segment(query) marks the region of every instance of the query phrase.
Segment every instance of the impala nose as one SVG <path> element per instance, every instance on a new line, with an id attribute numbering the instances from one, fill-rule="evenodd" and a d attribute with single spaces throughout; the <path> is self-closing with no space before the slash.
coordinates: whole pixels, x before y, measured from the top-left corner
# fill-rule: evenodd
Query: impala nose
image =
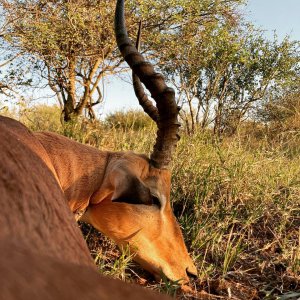
<path id="1" fill-rule="evenodd" d="M 186 273 L 190 279 L 197 279 L 198 277 L 197 271 L 196 269 L 187 267 L 186 269 Z"/>

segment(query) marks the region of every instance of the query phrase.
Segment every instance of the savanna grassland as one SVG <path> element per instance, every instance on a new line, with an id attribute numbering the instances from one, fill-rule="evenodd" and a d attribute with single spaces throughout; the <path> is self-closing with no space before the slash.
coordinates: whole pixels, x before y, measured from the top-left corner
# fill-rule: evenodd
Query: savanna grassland
<path id="1" fill-rule="evenodd" d="M 191 283 L 192 292 L 188 293 L 181 292 L 178 284 L 164 280 L 158 285 L 151 277 L 132 262 L 132 255 L 125 250 L 121 254 L 113 243 L 87 225 L 80 225 L 93 257 L 102 273 L 130 282 L 135 282 L 168 294 L 179 299 L 298 299 L 300 295 L 300 135 L 295 131 L 272 135 L 263 126 L 248 126 L 233 137 L 215 138 L 209 131 L 201 132 L 189 136 L 182 132 L 173 162 L 171 201 L 175 213 L 181 225 L 186 242 L 198 268 L 199 278 Z M 22 117 L 22 121 L 33 130 L 52 130 L 63 134 L 80 142 L 92 145 L 100 149 L 115 150 L 132 150 L 143 153 L 149 153 L 155 139 L 155 127 L 144 118 L 137 117 L 134 113 L 118 116 L 101 123 L 74 123 L 63 127 L 59 121 L 59 114 L 52 108 L 43 108 L 43 113 L 34 111 Z"/>

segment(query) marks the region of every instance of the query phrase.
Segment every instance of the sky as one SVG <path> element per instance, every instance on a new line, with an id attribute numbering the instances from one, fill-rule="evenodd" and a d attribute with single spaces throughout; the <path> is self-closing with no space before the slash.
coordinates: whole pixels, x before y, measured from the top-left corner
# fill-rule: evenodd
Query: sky
<path id="1" fill-rule="evenodd" d="M 248 5 L 245 10 L 246 18 L 251 21 L 258 26 L 266 30 L 266 36 L 272 36 L 275 29 L 279 37 L 279 38 L 283 38 L 287 33 L 293 39 L 300 40 L 300 18 L 299 14 L 300 10 L 300 0 L 248 0 Z"/>
<path id="2" fill-rule="evenodd" d="M 290 35 L 290 38 L 296 40 L 300 40 L 300 0 L 248 0 L 248 4 L 242 11 L 246 19 L 252 22 L 259 28 L 263 30 L 266 37 L 268 38 L 272 38 L 275 30 L 279 39 L 283 39 L 286 35 Z M 100 110 L 102 117 L 112 112 L 120 110 L 127 110 L 133 108 L 140 108 L 134 94 L 132 87 L 129 83 L 118 79 L 108 78 L 109 83 L 106 88 L 104 100 L 105 99 L 104 104 Z"/>

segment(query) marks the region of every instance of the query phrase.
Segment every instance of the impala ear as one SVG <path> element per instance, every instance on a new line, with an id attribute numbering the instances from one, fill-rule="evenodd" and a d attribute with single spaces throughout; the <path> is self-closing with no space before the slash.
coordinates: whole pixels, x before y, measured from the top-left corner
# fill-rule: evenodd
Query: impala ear
<path id="1" fill-rule="evenodd" d="M 115 187 L 114 185 L 115 190 L 112 199 L 113 202 L 123 202 L 131 204 L 138 204 L 153 205 L 153 198 L 151 194 L 150 189 L 146 187 L 140 179 L 135 176 L 131 174 L 125 174 L 122 178 L 118 178 L 118 180 L 115 180 Z"/>

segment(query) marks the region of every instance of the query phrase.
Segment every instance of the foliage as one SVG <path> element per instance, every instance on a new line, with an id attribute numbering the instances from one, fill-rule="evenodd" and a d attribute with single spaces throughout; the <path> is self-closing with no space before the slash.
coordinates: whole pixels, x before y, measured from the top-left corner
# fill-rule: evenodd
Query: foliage
<path id="1" fill-rule="evenodd" d="M 3 7 L 0 4 L 0 95 L 5 96 L 2 98 L 6 99 L 10 97 L 15 97 L 17 94 L 17 89 L 20 87 L 27 86 L 31 83 L 31 79 L 26 75 L 27 68 L 24 68 L 24 62 L 20 59 L 16 59 L 21 55 L 21 51 L 12 47 L 7 36 L 11 25 L 5 18 Z M 12 23 L 18 22 L 14 18 L 11 22 Z"/>
<path id="2" fill-rule="evenodd" d="M 42 104 L 32 107 L 28 107 L 24 106 L 19 112 L 17 118 L 31 130 L 36 131 L 47 131 L 62 132 L 61 116 L 61 112 L 58 106 L 54 105 L 53 106 L 49 106 Z"/>
<path id="3" fill-rule="evenodd" d="M 81 115 L 85 108 L 91 118 L 95 118 L 93 106 L 102 101 L 102 94 L 99 84 L 104 75 L 113 71 L 120 62 L 113 54 L 114 49 L 113 24 L 114 3 L 110 1 L 47 1 L 20 1 L 16 0 L 8 1 L 2 0 L 1 3 L 6 15 L 6 20 L 11 25 L 5 36 L 14 46 L 31 55 L 35 63 L 35 71 L 39 70 L 42 78 L 46 79 L 50 87 L 55 93 L 64 113 L 64 120 L 69 121 L 74 116 Z M 18 22 L 10 22 L 14 19 L 18 19 Z"/>
<path id="4" fill-rule="evenodd" d="M 272 87 L 285 84 L 297 76 L 299 77 L 299 65 L 300 57 L 298 51 L 298 44 L 287 39 L 280 43 L 275 40 L 269 41 L 262 37 L 262 33 L 248 25 L 228 25 L 206 29 L 203 35 L 191 35 L 187 41 L 182 37 L 183 33 L 177 38 L 178 42 L 166 52 L 164 57 L 159 58 L 165 62 L 161 65 L 165 74 L 170 78 L 177 89 L 181 103 L 186 109 L 183 115 L 188 132 L 194 132 L 198 123 L 202 128 L 206 128 L 212 124 L 215 133 L 219 135 L 224 131 L 235 132 L 241 121 L 250 111 L 258 101 L 262 100 L 267 91 Z"/>
<path id="5" fill-rule="evenodd" d="M 149 127 L 153 127 L 154 124 L 150 118 L 143 112 L 139 110 L 130 110 L 128 111 L 118 111 L 114 113 L 109 114 L 106 118 L 105 121 L 108 125 L 110 127 L 114 127 L 112 128 L 127 130 L 127 129 L 138 130 Z"/>
<path id="6" fill-rule="evenodd" d="M 258 109 L 256 118 L 261 121 L 270 124 L 271 126 L 280 127 L 287 129 L 293 129 L 300 128 L 295 124 L 299 114 L 300 102 L 300 77 L 295 77 L 297 78 L 292 78 L 291 83 L 284 86 L 279 89 L 272 89 L 265 97 L 261 107 Z"/>

